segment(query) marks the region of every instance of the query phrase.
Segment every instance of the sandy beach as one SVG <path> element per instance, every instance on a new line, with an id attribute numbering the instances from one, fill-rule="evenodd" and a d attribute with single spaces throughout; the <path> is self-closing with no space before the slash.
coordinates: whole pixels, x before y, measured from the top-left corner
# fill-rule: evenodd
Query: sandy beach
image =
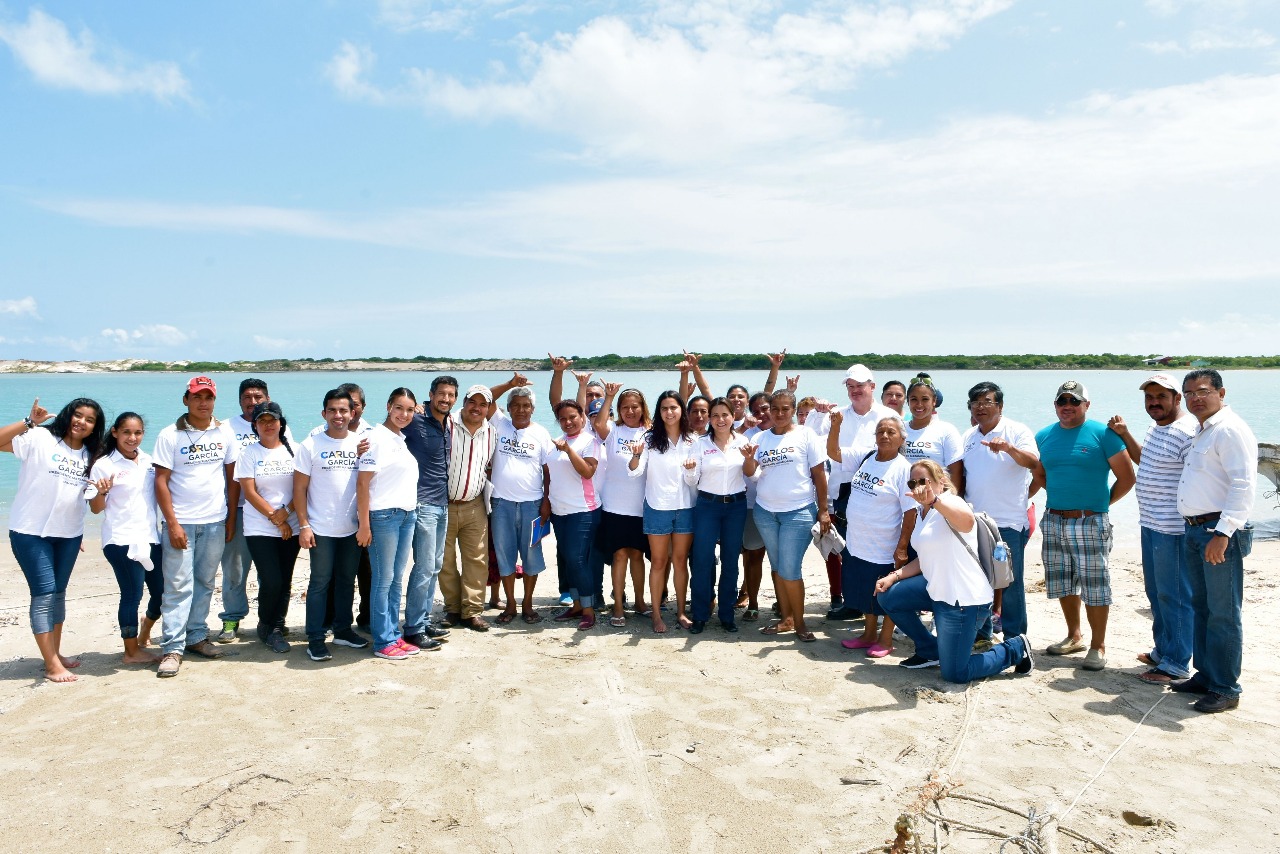
<path id="1" fill-rule="evenodd" d="M 1201 716 L 1186 698 L 1139 681 L 1136 654 L 1150 647 L 1149 619 L 1136 553 L 1115 553 L 1108 671 L 1081 671 L 1082 657 L 1038 656 L 1030 677 L 1003 675 L 965 689 L 943 683 L 936 670 L 906 671 L 895 664 L 912 651 L 908 641 L 877 663 L 836 643 L 861 624 L 826 623 L 826 581 L 816 551 L 806 561 L 809 610 L 819 643 L 764 637 L 750 623 L 731 636 L 713 621 L 704 635 L 652 635 L 645 618 L 584 633 L 550 622 L 453 633 L 445 649 L 397 664 L 335 646 L 332 662 L 311 663 L 302 640 L 307 562 L 299 562 L 290 617 L 294 650 L 282 657 L 244 638 L 220 662 L 188 658 L 178 679 L 157 681 L 153 669 L 121 665 L 114 579 L 94 539 L 77 565 L 69 595 L 64 652 L 82 657 L 78 683 L 46 684 L 28 628 L 26 586 L 7 548 L 0 573 L 0 849 L 32 851 L 428 851 L 865 851 L 889 841 L 901 813 L 940 810 L 952 822 L 945 850 L 995 852 L 1001 839 L 962 828 L 965 824 L 1013 835 L 1027 828 L 1026 810 L 1057 803 L 1062 825 L 1116 852 L 1266 851 L 1280 849 L 1279 665 L 1259 641 L 1276 620 L 1280 543 L 1260 543 L 1246 565 L 1244 696 L 1237 712 Z M 1060 613 L 1040 582 L 1029 596 L 1032 640 L 1038 650 L 1063 635 Z M 541 611 L 550 617 L 555 583 L 550 569 L 541 583 Z M 1100 850 L 1060 832 L 1060 852 Z M 1042 578 L 1036 537 L 1028 551 L 1028 578 Z M 952 785 L 935 805 L 930 780 Z M 922 839 L 932 845 L 935 825 L 921 818 Z M 962 798 L 983 798 L 1024 815 Z"/>

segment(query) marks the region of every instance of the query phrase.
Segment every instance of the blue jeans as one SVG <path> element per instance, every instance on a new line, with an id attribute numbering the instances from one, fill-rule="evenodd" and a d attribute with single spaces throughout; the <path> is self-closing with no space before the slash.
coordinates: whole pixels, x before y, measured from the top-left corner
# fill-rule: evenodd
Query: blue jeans
<path id="1" fill-rule="evenodd" d="M 1164 534 L 1141 526 L 1141 552 L 1145 589 L 1152 612 L 1154 646 L 1150 654 L 1158 670 L 1179 679 L 1188 677 L 1194 630 L 1191 583 L 1188 577 L 1183 535 Z"/>
<path id="2" fill-rule="evenodd" d="M 802 561 L 805 553 L 812 541 L 811 529 L 817 519 L 817 505 L 812 502 L 800 509 L 775 513 L 767 510 L 757 504 L 752 512 L 759 532 L 764 542 L 772 571 L 786 581 L 798 581 L 803 579 Z"/>
<path id="3" fill-rule="evenodd" d="M 1028 625 L 1024 577 L 1025 549 L 1031 532 L 1025 528 L 1011 528 L 999 527 L 1001 537 L 1008 547 L 1014 580 L 1004 589 L 1002 596 L 1001 619 L 1004 637 L 1011 638 L 1027 633 Z"/>
<path id="4" fill-rule="evenodd" d="M 537 499 L 523 502 L 493 498 L 491 504 L 490 533 L 501 577 L 509 577 L 515 573 L 517 557 L 520 561 L 525 575 L 536 576 L 546 568 L 541 541 L 530 547 L 532 521 L 539 517 L 541 501 Z"/>
<path id="5" fill-rule="evenodd" d="M 374 650 L 380 650 L 400 639 L 398 623 L 402 592 L 404 568 L 409 562 L 415 530 L 416 512 L 395 508 L 370 511 L 369 517 L 372 539 L 368 548 L 371 568 L 370 595 L 370 628 L 374 638 Z"/>
<path id="6" fill-rule="evenodd" d="M 590 562 L 590 554 L 601 512 L 597 510 L 563 515 L 552 515 L 551 520 L 557 544 L 558 568 L 563 578 L 561 586 L 582 608 L 594 608 L 595 578 Z"/>
<path id="7" fill-rule="evenodd" d="M 65 594 L 83 536 L 68 538 L 44 537 L 9 531 L 11 547 L 29 586 L 31 601 L 29 614 L 33 634 L 46 634 L 65 621 Z"/>
<path id="8" fill-rule="evenodd" d="M 181 525 L 187 536 L 187 549 L 175 550 L 170 543 L 166 523 L 161 525 L 162 569 L 164 585 L 161 608 L 162 614 L 162 653 L 183 653 L 185 647 L 206 640 L 208 636 L 207 620 L 217 575 L 225 544 L 225 521 Z"/>
<path id="9" fill-rule="evenodd" d="M 130 639 L 138 636 L 139 622 L 138 611 L 145 588 L 150 595 L 145 617 L 155 622 L 161 615 L 160 604 L 163 591 L 162 567 L 163 551 L 161 544 L 151 544 L 149 556 L 153 566 L 152 570 L 145 570 L 141 563 L 128 557 L 129 546 L 110 544 L 104 546 L 104 555 L 113 569 L 120 591 L 118 619 L 122 638 Z"/>
<path id="10" fill-rule="evenodd" d="M 739 564 L 747 511 L 745 499 L 726 504 L 700 495 L 694 508 L 694 527 L 691 557 L 691 572 L 692 620 L 704 622 L 710 618 L 710 604 L 716 585 L 716 543 L 720 544 L 720 572 L 717 599 L 717 611 L 721 624 L 733 624 L 737 591 Z"/>
<path id="11" fill-rule="evenodd" d="M 448 520 L 448 506 L 422 503 L 417 506 L 416 520 L 412 543 L 413 565 L 409 575 L 406 594 L 404 629 L 406 635 L 421 634 L 430 623 L 439 574 L 443 564 Z"/>
<path id="12" fill-rule="evenodd" d="M 333 588 L 333 608 L 332 626 L 335 631 L 349 629 L 353 621 L 354 584 L 361 551 L 354 534 L 344 537 L 315 536 L 315 547 L 310 550 L 310 575 L 306 604 L 306 634 L 308 641 L 324 640 L 326 623 L 327 595 L 332 582 Z"/>
<path id="13" fill-rule="evenodd" d="M 247 592 L 247 580 L 251 562 L 251 556 L 243 531 L 243 520 L 244 508 L 240 507 L 236 517 L 236 529 L 232 540 L 224 545 L 221 561 L 223 575 L 222 592 L 223 609 L 218 618 L 224 621 L 242 621 L 249 613 L 249 604 Z"/>
<path id="14" fill-rule="evenodd" d="M 888 590 L 878 596 L 879 603 L 889 618 L 914 641 L 917 656 L 939 661 L 942 676 L 946 681 L 963 684 L 996 674 L 1018 663 L 1026 653 L 1025 640 L 1016 636 L 997 645 L 982 653 L 972 653 L 975 635 L 981 621 L 990 613 L 990 603 L 962 606 L 935 601 L 928 596 L 926 580 L 921 574 L 897 582 Z M 936 636 L 925 629 L 917 611 L 933 611 Z"/>
<path id="15" fill-rule="evenodd" d="M 1238 697 L 1242 691 L 1239 681 L 1241 669 L 1243 638 L 1242 618 L 1243 562 L 1236 536 L 1232 535 L 1222 564 L 1210 565 L 1204 561 L 1204 548 L 1213 538 L 1212 527 L 1216 522 L 1207 525 L 1186 527 L 1184 538 L 1185 557 L 1190 580 L 1194 615 L 1193 660 L 1197 680 L 1211 691 L 1229 697 Z"/>

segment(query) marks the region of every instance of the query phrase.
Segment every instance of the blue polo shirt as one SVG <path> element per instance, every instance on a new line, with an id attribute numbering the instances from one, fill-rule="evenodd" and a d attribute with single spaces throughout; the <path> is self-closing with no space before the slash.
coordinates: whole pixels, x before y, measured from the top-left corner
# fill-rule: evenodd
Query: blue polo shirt
<path id="1" fill-rule="evenodd" d="M 1080 427 L 1067 429 L 1056 423 L 1042 429 L 1035 435 L 1041 462 L 1045 470 L 1048 508 L 1061 510 L 1088 510 L 1100 513 L 1108 512 L 1110 504 L 1110 457 L 1126 449 L 1123 440 L 1103 423 L 1087 419 Z"/>
<path id="2" fill-rule="evenodd" d="M 411 423 L 403 432 L 408 449 L 417 460 L 419 473 L 417 485 L 417 503 L 444 506 L 448 506 L 448 463 L 451 450 L 452 428 L 451 417 L 445 419 L 443 424 L 434 417 L 415 414 Z"/>

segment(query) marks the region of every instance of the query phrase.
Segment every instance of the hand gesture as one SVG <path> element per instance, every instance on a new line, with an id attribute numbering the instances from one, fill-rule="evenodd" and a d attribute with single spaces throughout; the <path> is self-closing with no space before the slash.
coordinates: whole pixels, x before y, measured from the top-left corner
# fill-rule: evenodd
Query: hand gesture
<path id="1" fill-rule="evenodd" d="M 824 399 L 820 399 L 815 404 L 814 410 L 823 414 L 827 414 L 837 410 L 836 405 L 830 401 Z"/>
<path id="2" fill-rule="evenodd" d="M 982 440 L 981 444 L 987 447 L 994 453 L 1008 452 L 1012 447 L 1008 441 L 1002 438 L 997 437 L 989 440 Z"/>
<path id="3" fill-rule="evenodd" d="M 644 441 L 632 441 L 626 443 L 627 448 L 634 457 L 638 457 L 642 454 L 644 447 Z"/>
<path id="4" fill-rule="evenodd" d="M 1108 426 L 1112 431 L 1121 436 L 1125 436 L 1128 432 L 1128 427 L 1121 415 L 1113 415 L 1108 421 Z"/>
<path id="5" fill-rule="evenodd" d="M 843 413 L 837 408 L 828 408 L 828 416 L 830 427 L 833 432 L 837 431 L 841 425 L 843 420 Z"/>
<path id="6" fill-rule="evenodd" d="M 51 417 L 49 412 L 43 407 L 39 405 L 39 399 L 37 396 L 34 401 L 29 414 L 30 420 L 36 424 L 42 424 Z"/>
<path id="7" fill-rule="evenodd" d="M 754 457 L 759 447 L 757 444 L 748 443 L 741 446 L 740 450 L 744 457 L 744 459 L 750 459 Z"/>
<path id="8" fill-rule="evenodd" d="M 572 371 L 573 374 L 580 385 L 586 385 L 590 379 L 593 372 L 589 371 L 584 372 Z"/>
<path id="9" fill-rule="evenodd" d="M 923 506 L 930 506 L 936 501 L 937 495 L 931 483 L 926 480 L 922 483 L 919 483 L 912 491 L 912 496 L 917 502 Z"/>
<path id="10" fill-rule="evenodd" d="M 744 431 L 749 428 L 757 426 L 759 422 L 750 412 L 744 414 L 741 427 Z"/>
<path id="11" fill-rule="evenodd" d="M 794 377 L 786 377 L 786 389 L 793 393 L 797 390 L 799 384 L 800 376 L 799 374 Z"/>
<path id="12" fill-rule="evenodd" d="M 363 456 L 368 452 L 371 446 L 370 440 L 366 437 L 360 439 L 357 445 L 357 456 Z"/>
<path id="13" fill-rule="evenodd" d="M 567 453 L 569 449 L 569 445 L 566 439 L 562 438 L 553 439 L 553 443 L 557 450 L 561 452 Z"/>
<path id="14" fill-rule="evenodd" d="M 613 399 L 618 394 L 622 387 L 622 383 L 612 382 L 605 382 L 605 388 L 606 398 Z"/>
<path id="15" fill-rule="evenodd" d="M 114 474 L 108 477 L 93 481 L 93 485 L 97 491 L 98 495 L 106 496 L 113 484 L 114 478 Z"/>
<path id="16" fill-rule="evenodd" d="M 683 467 L 687 470 L 691 471 L 695 469 L 697 464 L 696 460 L 692 457 L 687 457 L 683 463 Z"/>
<path id="17" fill-rule="evenodd" d="M 772 365 L 776 368 L 780 368 L 786 356 L 786 350 L 785 348 L 779 353 L 772 353 L 766 354 Z"/>
<path id="18" fill-rule="evenodd" d="M 420 415 L 425 415 L 426 410 L 424 403 L 417 403 L 414 409 L 415 414 Z"/>
<path id="19" fill-rule="evenodd" d="M 568 369 L 573 364 L 572 360 L 557 356 L 548 353 L 548 356 L 551 362 L 552 370 L 556 372 L 562 372 Z"/>
<path id="20" fill-rule="evenodd" d="M 677 367 L 685 367 L 694 368 L 698 366 L 700 361 L 700 354 L 691 353 L 685 349 L 684 354 L 684 363 L 683 363 Z"/>
<path id="21" fill-rule="evenodd" d="M 530 382 L 526 376 L 518 372 L 514 372 L 510 384 L 512 388 L 524 387 L 530 385 Z"/>

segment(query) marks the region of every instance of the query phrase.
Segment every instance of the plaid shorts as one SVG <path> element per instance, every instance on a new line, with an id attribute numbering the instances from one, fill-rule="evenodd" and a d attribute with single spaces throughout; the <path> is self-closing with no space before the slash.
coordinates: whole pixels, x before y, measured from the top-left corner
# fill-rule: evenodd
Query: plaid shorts
<path id="1" fill-rule="evenodd" d="M 1113 530 L 1108 514 L 1099 514 L 1079 519 L 1064 518 L 1045 512 L 1041 522 L 1042 544 L 1042 559 L 1045 571 L 1047 595 L 1051 599 L 1059 599 L 1065 596 L 1080 595 L 1086 606 L 1109 606 L 1112 601 L 1108 564 L 1113 538 Z"/>

